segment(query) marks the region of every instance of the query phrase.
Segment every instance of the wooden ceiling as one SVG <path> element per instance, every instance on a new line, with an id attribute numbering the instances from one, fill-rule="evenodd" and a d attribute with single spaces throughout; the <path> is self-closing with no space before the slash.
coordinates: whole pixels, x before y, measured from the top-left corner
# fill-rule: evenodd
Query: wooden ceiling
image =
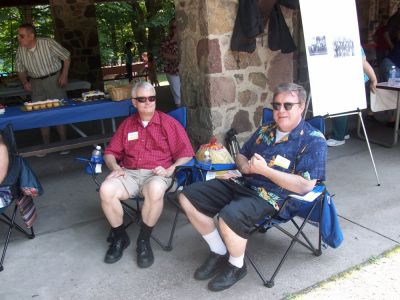
<path id="1" fill-rule="evenodd" d="M 0 7 L 5 7 L 24 6 L 31 6 L 40 5 L 49 4 L 50 1 L 48 0 L 1 0 L 0 3 Z"/>
<path id="2" fill-rule="evenodd" d="M 3 7 L 7 7 L 26 6 L 47 5 L 50 3 L 50 0 L 0 0 L 0 8 Z M 94 2 L 118 2 L 118 0 L 94 0 Z"/>

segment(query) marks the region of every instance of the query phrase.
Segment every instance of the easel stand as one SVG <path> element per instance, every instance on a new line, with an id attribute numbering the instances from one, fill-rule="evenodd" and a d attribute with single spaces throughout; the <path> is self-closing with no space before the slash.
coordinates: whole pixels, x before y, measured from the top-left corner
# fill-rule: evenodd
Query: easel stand
<path id="1" fill-rule="evenodd" d="M 369 152 L 373 166 L 377 181 L 377 185 L 380 186 L 380 182 L 376 167 L 373 156 L 366 130 L 363 120 L 362 115 L 362 113 L 360 109 L 355 110 L 357 111 L 353 111 L 337 114 L 328 114 L 323 117 L 326 118 L 332 118 L 346 116 L 354 115 L 358 115 L 359 121 L 360 122 L 362 127 Z"/>

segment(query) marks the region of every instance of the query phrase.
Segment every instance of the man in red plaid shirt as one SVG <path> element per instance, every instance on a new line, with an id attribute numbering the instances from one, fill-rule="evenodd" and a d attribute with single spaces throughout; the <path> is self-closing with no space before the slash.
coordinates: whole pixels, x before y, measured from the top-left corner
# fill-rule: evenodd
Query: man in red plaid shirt
<path id="1" fill-rule="evenodd" d="M 125 230 L 123 222 L 123 209 L 120 201 L 126 200 L 134 196 L 140 195 L 144 197 L 144 202 L 142 210 L 142 222 L 140 232 L 137 241 L 137 263 L 140 268 L 147 268 L 153 264 L 154 258 L 150 243 L 151 233 L 161 214 L 163 207 L 163 198 L 165 192 L 172 182 L 172 176 L 176 166 L 187 162 L 193 157 L 194 153 L 188 137 L 184 129 L 178 121 L 164 113 L 156 110 L 155 88 L 149 82 L 140 82 L 132 89 L 132 102 L 138 112 L 124 120 L 117 130 L 105 152 L 104 158 L 107 166 L 111 171 L 102 184 L 100 190 L 101 205 L 104 213 L 112 228 L 112 241 L 105 257 L 105 263 L 114 263 L 122 257 L 123 251 L 130 243 L 129 238 Z"/>

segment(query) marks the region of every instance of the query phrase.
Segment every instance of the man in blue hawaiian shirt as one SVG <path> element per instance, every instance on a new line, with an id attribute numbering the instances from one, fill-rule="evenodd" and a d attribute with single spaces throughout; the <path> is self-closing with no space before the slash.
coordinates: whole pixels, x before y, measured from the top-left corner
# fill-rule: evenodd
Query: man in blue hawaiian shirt
<path id="1" fill-rule="evenodd" d="M 325 139 L 322 133 L 316 130 L 301 118 L 305 107 L 306 93 L 303 87 L 292 83 L 286 83 L 277 87 L 274 93 L 272 105 L 274 122 L 261 126 L 244 145 L 236 158 L 236 164 L 243 177 L 233 177 L 229 179 L 216 179 L 205 182 L 199 182 L 186 187 L 179 196 L 180 203 L 193 226 L 202 236 L 210 247 L 210 253 L 207 259 L 195 272 L 194 277 L 198 280 L 205 280 L 214 277 L 208 284 L 208 288 L 213 291 L 219 291 L 228 288 L 245 276 L 247 272 L 244 257 L 247 241 L 253 226 L 267 215 L 273 216 L 289 193 L 305 194 L 312 190 L 318 180 L 325 180 L 325 167 L 327 148 Z M 219 233 L 212 218 L 217 214 L 219 215 Z"/>

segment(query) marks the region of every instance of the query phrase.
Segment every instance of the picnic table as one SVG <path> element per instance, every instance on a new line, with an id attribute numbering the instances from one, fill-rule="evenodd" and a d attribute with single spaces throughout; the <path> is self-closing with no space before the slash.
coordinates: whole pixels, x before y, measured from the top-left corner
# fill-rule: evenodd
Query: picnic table
<path id="1" fill-rule="evenodd" d="M 126 66 L 124 65 L 119 65 L 117 66 L 106 66 L 101 68 L 103 79 L 104 81 L 109 80 L 123 79 L 128 78 L 126 72 Z M 147 63 L 143 62 L 136 62 L 132 64 L 132 72 L 133 78 L 139 78 L 141 77 L 146 78 L 147 76 Z"/>
<path id="2" fill-rule="evenodd" d="M 19 149 L 20 154 L 25 157 L 78 148 L 94 144 L 98 144 L 108 142 L 115 130 L 115 122 L 114 118 L 127 116 L 134 110 L 130 99 L 119 101 L 112 101 L 109 99 L 98 100 L 85 103 L 75 101 L 71 99 L 63 100 L 63 105 L 59 107 L 33 111 L 25 111 L 22 106 L 17 106 L 7 107 L 5 113 L 0 116 L 0 130 L 6 127 L 7 124 L 12 124 L 14 131 L 60 125 L 69 125 L 82 137 L 68 140 L 64 142 L 51 143 L 47 145 L 40 145 Z M 79 129 L 78 122 L 101 120 L 101 134 L 89 136 Z M 112 128 L 112 132 L 106 133 L 103 120 L 111 118 Z"/>

